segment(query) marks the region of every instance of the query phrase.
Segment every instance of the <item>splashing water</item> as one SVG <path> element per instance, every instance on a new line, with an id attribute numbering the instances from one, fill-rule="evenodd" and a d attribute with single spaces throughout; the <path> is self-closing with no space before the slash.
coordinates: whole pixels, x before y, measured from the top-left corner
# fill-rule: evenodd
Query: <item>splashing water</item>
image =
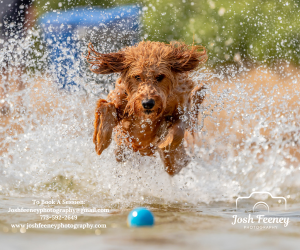
<path id="1" fill-rule="evenodd" d="M 207 203 L 219 201 L 233 201 L 234 196 L 255 191 L 269 191 L 275 194 L 289 194 L 300 196 L 294 189 L 299 186 L 299 158 L 297 144 L 299 133 L 297 98 L 299 93 L 297 85 L 299 74 L 299 70 L 288 65 L 279 65 L 277 69 L 269 69 L 263 66 L 252 68 L 241 67 L 226 74 L 225 69 L 213 74 L 208 68 L 192 74 L 192 79 L 207 83 L 207 95 L 204 103 L 200 109 L 199 129 L 194 148 L 187 142 L 187 149 L 193 161 L 177 175 L 172 178 L 164 171 L 159 157 L 143 157 L 136 153 L 129 151 L 130 158 L 125 163 L 117 163 L 113 156 L 114 143 L 98 157 L 95 152 L 92 140 L 93 126 L 93 112 L 97 98 L 104 98 L 113 87 L 116 76 L 96 76 L 88 72 L 87 66 L 81 65 L 86 72 L 82 77 L 82 71 L 76 79 L 80 86 L 78 91 L 70 92 L 58 89 L 51 67 L 47 66 L 47 53 L 37 55 L 35 48 L 35 41 L 39 31 L 32 31 L 24 42 L 13 45 L 9 42 L 6 53 L 14 57 L 21 54 L 26 59 L 27 73 L 22 74 L 21 78 L 25 86 L 21 91 L 10 91 L 6 98 L 11 110 L 10 114 L 1 117 L 1 126 L 0 194 L 10 196 L 42 196 L 47 197 L 62 196 L 82 198 L 112 207 L 119 203 L 126 207 L 133 203 L 145 202 L 150 203 Z M 2 76 L 1 87 L 12 83 L 13 72 L 6 78 Z M 30 67 L 34 67 L 34 71 L 29 71 Z"/>

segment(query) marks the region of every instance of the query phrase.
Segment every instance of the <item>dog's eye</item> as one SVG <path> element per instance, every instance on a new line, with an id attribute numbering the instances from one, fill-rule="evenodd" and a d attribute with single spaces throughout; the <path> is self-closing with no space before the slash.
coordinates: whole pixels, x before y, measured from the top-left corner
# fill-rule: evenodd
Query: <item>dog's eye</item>
<path id="1" fill-rule="evenodd" d="M 163 75 L 158 75 L 156 78 L 157 81 L 160 82 L 166 77 Z"/>
<path id="2" fill-rule="evenodd" d="M 141 79 L 142 78 L 138 75 L 137 75 L 135 76 L 134 76 L 137 81 L 140 81 Z"/>

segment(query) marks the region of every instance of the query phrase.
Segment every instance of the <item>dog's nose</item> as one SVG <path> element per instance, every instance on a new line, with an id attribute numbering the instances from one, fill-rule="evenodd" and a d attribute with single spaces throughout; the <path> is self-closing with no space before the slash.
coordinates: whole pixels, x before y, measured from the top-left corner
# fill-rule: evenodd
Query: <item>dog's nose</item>
<path id="1" fill-rule="evenodd" d="M 155 101 L 152 99 L 148 100 L 150 99 L 147 99 L 142 101 L 142 105 L 144 108 L 145 109 L 149 110 L 153 108 L 155 104 Z"/>

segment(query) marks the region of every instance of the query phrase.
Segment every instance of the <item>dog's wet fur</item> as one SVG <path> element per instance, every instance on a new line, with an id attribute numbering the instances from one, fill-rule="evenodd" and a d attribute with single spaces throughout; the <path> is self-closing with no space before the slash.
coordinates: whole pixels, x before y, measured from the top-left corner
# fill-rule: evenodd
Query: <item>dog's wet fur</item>
<path id="1" fill-rule="evenodd" d="M 195 70 L 207 60 L 207 54 L 204 47 L 192 45 L 188 47 L 185 43 L 175 42 L 168 44 L 157 42 L 144 41 L 134 46 L 125 48 L 115 53 L 102 54 L 95 51 L 94 47 L 90 43 L 87 61 L 91 64 L 90 71 L 100 74 L 120 73 L 120 77 L 117 81 L 115 89 L 110 92 L 106 100 L 102 99 L 98 100 L 95 111 L 94 134 L 94 140 L 96 151 L 99 155 L 110 145 L 113 129 L 117 132 L 115 139 L 117 143 L 116 156 L 117 160 L 123 160 L 123 145 L 130 147 L 135 151 L 139 151 L 143 155 L 151 156 L 158 150 L 166 171 L 171 175 L 176 174 L 190 162 L 183 144 L 185 131 L 191 129 L 189 120 L 197 120 L 196 108 L 201 104 L 204 98 L 204 85 L 198 85 L 189 78 L 189 72 Z"/>

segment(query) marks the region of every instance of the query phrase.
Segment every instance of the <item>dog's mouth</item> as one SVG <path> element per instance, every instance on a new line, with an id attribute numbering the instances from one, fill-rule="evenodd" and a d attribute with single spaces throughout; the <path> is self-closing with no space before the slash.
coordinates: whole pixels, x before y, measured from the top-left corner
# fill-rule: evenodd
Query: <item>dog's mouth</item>
<path id="1" fill-rule="evenodd" d="M 144 110 L 144 113 L 148 115 L 154 112 L 152 111 L 154 110 Z"/>
<path id="2" fill-rule="evenodd" d="M 161 116 L 162 112 L 162 109 L 159 108 L 158 110 L 146 110 L 148 109 L 143 110 L 143 113 L 146 115 L 151 115 L 157 117 L 157 118 Z"/>

